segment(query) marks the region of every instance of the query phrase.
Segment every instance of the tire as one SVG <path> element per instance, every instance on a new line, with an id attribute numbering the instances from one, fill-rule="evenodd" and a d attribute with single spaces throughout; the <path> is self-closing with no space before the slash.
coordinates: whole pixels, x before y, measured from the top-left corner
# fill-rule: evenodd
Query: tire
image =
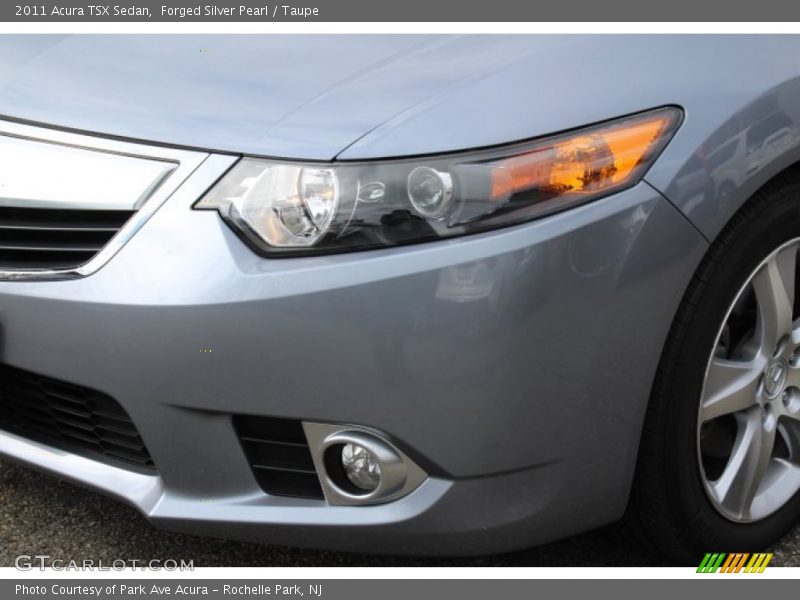
<path id="1" fill-rule="evenodd" d="M 800 403 L 800 389 L 790 386 L 796 382 L 794 356 L 786 345 L 800 342 L 783 336 L 771 358 L 755 345 L 769 347 L 770 333 L 768 310 L 762 286 L 771 261 L 784 266 L 788 250 L 779 248 L 800 238 L 800 169 L 792 169 L 772 180 L 746 203 L 712 244 L 692 280 L 678 310 L 664 348 L 648 406 L 626 520 L 636 537 L 650 548 L 679 564 L 697 566 L 706 552 L 754 552 L 766 549 L 800 521 L 800 493 L 784 481 L 781 504 L 770 505 L 768 496 L 758 491 L 784 473 L 792 473 L 794 461 L 800 465 L 800 450 L 793 439 L 795 401 Z M 754 406 L 704 423 L 714 396 L 712 377 L 732 361 L 751 361 L 764 354 L 770 374 L 769 390 L 762 371 L 755 381 Z M 755 467 L 737 481 L 749 480 L 747 493 L 722 484 L 734 480 L 734 447 L 745 448 L 746 431 L 756 431 L 766 441 L 772 430 L 775 439 L 772 449 L 761 453 L 768 458 L 752 462 L 764 466 L 761 471 Z M 708 429 L 717 428 L 731 441 L 715 442 L 718 455 L 710 459 L 706 449 Z M 790 310 L 792 320 L 798 317 L 799 283 Z M 796 280 L 798 260 L 783 283 L 788 294 L 790 278 Z M 733 329 L 745 330 L 739 342 L 731 341 Z M 776 360 L 786 362 L 786 373 L 781 381 L 781 367 L 772 367 Z M 731 444 L 731 457 L 725 458 L 726 442 Z M 746 324 L 734 328 L 733 318 Z M 757 421 L 763 429 L 749 429 Z M 753 326 L 746 326 L 748 317 L 753 319 Z M 707 368 L 710 382 L 706 388 Z"/>

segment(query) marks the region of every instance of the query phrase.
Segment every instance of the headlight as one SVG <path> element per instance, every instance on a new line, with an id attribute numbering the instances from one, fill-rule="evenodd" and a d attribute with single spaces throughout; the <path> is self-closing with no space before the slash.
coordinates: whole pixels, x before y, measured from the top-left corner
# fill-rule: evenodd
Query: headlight
<path id="1" fill-rule="evenodd" d="M 682 117 L 679 108 L 667 107 L 611 121 L 584 129 L 503 148 L 416 159 L 350 163 L 296 163 L 244 157 L 194 206 L 199 209 L 216 209 L 235 230 L 258 251 L 270 257 L 384 247 L 463 235 L 512 225 L 576 206 L 637 184 L 674 133 Z"/>

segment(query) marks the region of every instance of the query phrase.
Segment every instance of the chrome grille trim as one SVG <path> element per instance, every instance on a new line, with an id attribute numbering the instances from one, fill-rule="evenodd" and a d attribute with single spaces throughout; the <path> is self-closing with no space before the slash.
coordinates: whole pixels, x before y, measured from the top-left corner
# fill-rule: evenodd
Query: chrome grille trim
<path id="1" fill-rule="evenodd" d="M 37 186 L 48 198 L 4 198 L 2 172 L 0 173 L 0 205 L 21 208 L 40 208 L 44 206 L 52 209 L 75 210 L 113 209 L 126 210 L 138 209 L 110 240 L 86 263 L 74 268 L 32 269 L 0 269 L 0 280 L 52 280 L 81 278 L 94 273 L 108 262 L 207 157 L 209 153 L 115 140 L 95 135 L 73 133 L 51 128 L 20 123 L 0 119 L 0 141 L 7 140 L 6 149 L 18 144 L 29 154 L 37 142 L 42 144 L 42 155 L 48 157 L 71 155 L 75 161 L 87 161 L 87 172 L 91 172 L 93 158 L 97 160 L 97 166 L 121 165 L 120 173 L 134 174 L 128 180 L 135 180 L 142 189 L 133 191 L 125 190 L 114 199 L 113 193 L 109 194 L 110 199 L 106 204 L 98 201 L 102 194 L 96 189 L 87 194 L 87 202 L 82 202 L 79 194 L 67 190 L 59 200 L 58 181 L 54 180 L 54 192 L 48 193 L 46 184 Z M 43 177 L 47 177 L 48 167 L 44 164 L 39 168 Z M 127 167 L 121 160 L 129 157 L 131 166 Z M 8 183 L 17 177 L 17 173 L 7 176 Z M 11 191 L 20 187 L 17 178 Z"/>

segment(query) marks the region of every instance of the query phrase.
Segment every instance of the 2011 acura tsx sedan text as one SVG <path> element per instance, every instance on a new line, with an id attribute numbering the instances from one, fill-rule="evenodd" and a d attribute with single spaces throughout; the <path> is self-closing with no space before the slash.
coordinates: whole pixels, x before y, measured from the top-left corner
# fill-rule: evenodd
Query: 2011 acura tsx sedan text
<path id="1" fill-rule="evenodd" d="M 118 497 L 164 528 L 264 542 L 389 553 L 478 554 L 518 549 L 626 518 L 640 539 L 678 562 L 690 562 L 710 550 L 753 551 L 771 544 L 800 520 L 800 262 L 800 38 L 773 36 L 383 36 L 2 36 L 0 48 L 0 455 Z"/>

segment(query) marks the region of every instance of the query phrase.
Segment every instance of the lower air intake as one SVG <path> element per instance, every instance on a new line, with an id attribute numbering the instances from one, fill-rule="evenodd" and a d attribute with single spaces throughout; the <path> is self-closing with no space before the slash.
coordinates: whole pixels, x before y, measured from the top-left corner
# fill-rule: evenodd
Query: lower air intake
<path id="1" fill-rule="evenodd" d="M 5 365 L 0 365 L 0 429 L 73 453 L 123 466 L 147 470 L 155 470 L 152 459 L 133 423 L 123 408 L 109 396 L 100 392 Z"/>
<path id="2" fill-rule="evenodd" d="M 238 415 L 233 418 L 234 425 L 254 475 L 261 488 L 270 495 L 323 499 L 323 493 L 308 444 L 300 421 L 285 419 Z"/>

